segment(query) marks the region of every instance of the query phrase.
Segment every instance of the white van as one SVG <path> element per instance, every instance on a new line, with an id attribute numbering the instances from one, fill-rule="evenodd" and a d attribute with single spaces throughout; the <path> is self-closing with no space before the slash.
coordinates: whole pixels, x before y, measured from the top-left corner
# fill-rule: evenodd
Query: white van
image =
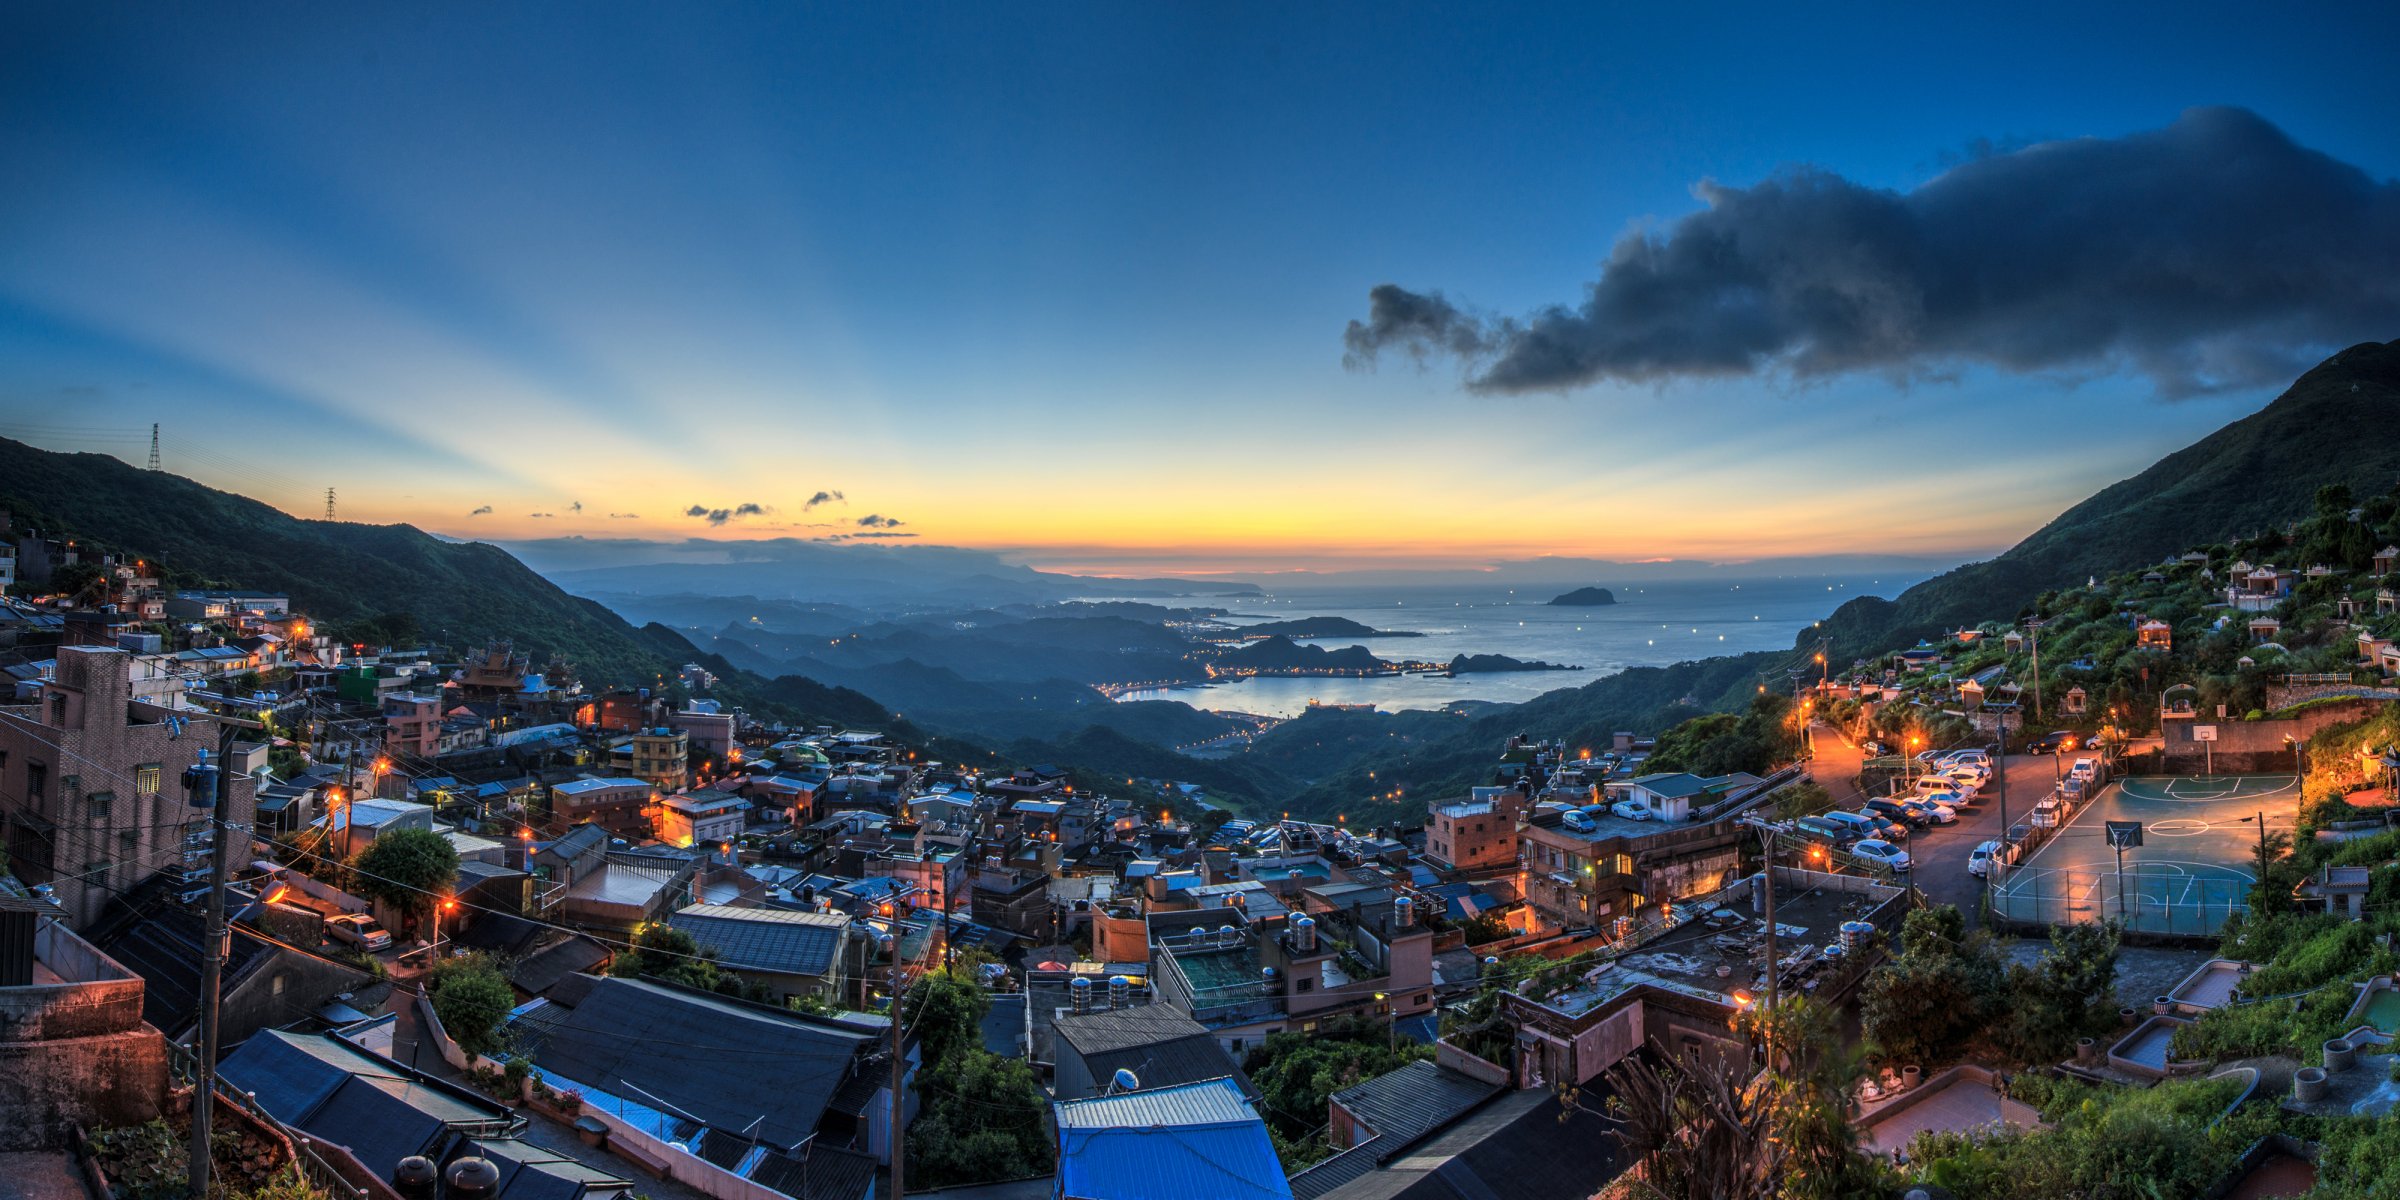
<path id="1" fill-rule="evenodd" d="M 2074 763 L 2069 773 L 2072 777 L 2090 782 L 2096 777 L 2098 765 L 2096 760 L 2089 758 L 2078 758 Z"/>
<path id="2" fill-rule="evenodd" d="M 1936 775 L 1918 778 L 1913 786 L 1913 795 L 1920 798 L 1937 794 L 1956 794 L 1961 790 L 1957 781 L 1945 776 Z"/>

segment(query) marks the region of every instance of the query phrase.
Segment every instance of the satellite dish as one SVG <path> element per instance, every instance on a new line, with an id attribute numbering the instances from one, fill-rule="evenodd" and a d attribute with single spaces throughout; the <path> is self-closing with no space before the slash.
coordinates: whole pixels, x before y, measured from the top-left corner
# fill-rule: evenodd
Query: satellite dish
<path id="1" fill-rule="evenodd" d="M 1138 1090 L 1141 1082 L 1131 1069 L 1121 1068 L 1114 1073 L 1113 1082 L 1115 1089 L 1122 1091 L 1129 1091 Z"/>

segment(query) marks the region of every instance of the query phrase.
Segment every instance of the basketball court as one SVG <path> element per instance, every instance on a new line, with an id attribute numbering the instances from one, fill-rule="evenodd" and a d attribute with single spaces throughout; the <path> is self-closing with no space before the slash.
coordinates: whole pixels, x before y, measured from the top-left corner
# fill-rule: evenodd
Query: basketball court
<path id="1" fill-rule="evenodd" d="M 1994 914 L 2012 921 L 2043 925 L 2118 918 L 2135 931 L 2197 935 L 2212 935 L 2231 914 L 2246 909 L 2263 821 L 2269 831 L 2292 829 L 2301 792 L 2296 777 L 2289 775 L 2221 775 L 2217 776 L 2131 777 L 2112 784 L 2036 851 L 1993 883 L 1991 897 Z M 2124 849 L 2121 877 L 2110 823 L 2139 824 L 2139 844 Z"/>

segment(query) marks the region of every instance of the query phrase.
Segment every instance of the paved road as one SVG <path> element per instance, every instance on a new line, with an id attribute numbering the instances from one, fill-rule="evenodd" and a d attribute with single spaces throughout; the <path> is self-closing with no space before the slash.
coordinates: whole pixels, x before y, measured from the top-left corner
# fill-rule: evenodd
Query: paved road
<path id="1" fill-rule="evenodd" d="M 1980 800 L 1960 811 L 1958 823 L 1913 830 L 1906 847 L 1914 863 L 1914 882 L 1929 903 L 1957 905 L 1974 923 L 1985 882 L 1967 873 L 1966 864 L 1973 847 L 1983 841 L 1998 839 L 2006 827 L 2000 819 L 2000 779 L 1994 778 L 1982 791 Z M 1854 785 L 1863 759 L 1861 751 L 1828 726 L 1816 726 L 1812 777 L 1833 794 L 1838 807 L 1855 811 L 1865 798 Z M 2007 803 L 2011 823 L 2022 823 L 2024 813 L 2050 792 L 2066 764 L 2049 755 L 2010 755 L 2005 766 Z"/>

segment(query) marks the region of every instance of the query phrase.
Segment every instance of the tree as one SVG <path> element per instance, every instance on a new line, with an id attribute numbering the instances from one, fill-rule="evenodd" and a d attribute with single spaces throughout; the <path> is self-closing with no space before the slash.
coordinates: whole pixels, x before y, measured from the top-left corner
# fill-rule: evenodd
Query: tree
<path id="1" fill-rule="evenodd" d="M 1999 953 L 1987 933 L 1967 933 L 1962 916 L 1954 906 L 1942 905 L 1910 912 L 1903 925 L 1900 953 L 1869 977 L 1862 998 L 1862 1020 L 1865 1033 L 1887 1053 L 1908 1063 L 1929 1065 L 1945 1061 L 1988 1023 L 2000 1003 L 2005 975 Z"/>
<path id="2" fill-rule="evenodd" d="M 638 978 L 645 977 L 704 990 L 718 990 L 725 977 L 709 953 L 703 950 L 688 933 L 662 923 L 649 923 L 636 928 L 627 951 L 617 954 L 609 965 L 608 973 L 613 976 Z"/>
<path id="3" fill-rule="evenodd" d="M 1418 1059 L 1432 1057 L 1430 1048 L 1404 1041 L 1395 1048 L 1386 1024 L 1359 1016 L 1323 1023 L 1314 1034 L 1295 1031 L 1273 1034 L 1244 1060 L 1244 1069 L 1261 1094 L 1261 1108 L 1281 1147 L 1304 1148 L 1308 1157 L 1297 1163 L 1287 1160 L 1289 1170 L 1322 1156 L 1328 1149 L 1319 1135 L 1331 1093 L 1382 1075 Z"/>
<path id="4" fill-rule="evenodd" d="M 916 1033 L 925 1063 L 940 1063 L 967 1048 L 982 1045 L 981 1022 L 991 1005 L 990 997 L 969 973 L 950 968 L 925 972 L 909 989 L 905 1006 L 907 1026 Z"/>
<path id="5" fill-rule="evenodd" d="M 1640 1055 L 1626 1057 L 1605 1073 L 1611 1092 L 1607 1110 L 1619 1123 L 1617 1135 L 1638 1166 L 1603 1195 L 1648 1200 L 1771 1200 L 1776 1196 L 1790 1148 L 1774 1134 L 1775 1089 L 1768 1072 L 1726 1071 L 1694 1054 L 1672 1064 L 1656 1065 Z"/>
<path id="6" fill-rule="evenodd" d="M 920 1115 L 907 1134 L 911 1182 L 927 1187 L 1027 1179 L 1052 1171 L 1054 1151 L 1045 1121 L 1049 1104 L 1026 1062 L 990 1054 L 978 1045 L 961 1051 L 919 1071 Z"/>
<path id="7" fill-rule="evenodd" d="M 2114 922 L 2089 922 L 2051 927 L 2050 945 L 2033 968 L 2014 966 L 2008 973 L 2006 1009 L 1994 1032 L 2003 1049 L 2024 1062 L 2054 1060 L 2069 1052 L 2076 1037 L 2112 1024 L 2115 1018 L 2114 975 L 2120 931 Z"/>
<path id="8" fill-rule="evenodd" d="M 1785 1148 L 1788 1167 L 1783 1195 L 1791 1200 L 1835 1200 L 1883 1193 L 1884 1171 L 1880 1164 L 1858 1150 L 1858 1133 L 1849 1118 L 1849 1096 L 1865 1069 L 1861 1057 L 1840 1034 L 1832 1010 L 1805 997 L 1783 999 L 1773 1008 L 1748 1011 L 1739 1024 L 1762 1053 L 1762 1061 L 1773 1084 L 1772 1098 L 1774 1135 Z"/>
<path id="9" fill-rule="evenodd" d="M 430 830 L 402 829 L 385 832 L 354 856 L 350 863 L 350 889 L 369 899 L 384 902 L 412 916 L 420 914 L 455 881 L 459 861 L 456 850 L 446 838 Z"/>
<path id="10" fill-rule="evenodd" d="M 434 1009 L 448 1035 L 469 1055 L 483 1055 L 498 1048 L 501 1023 L 516 1002 L 513 987 L 499 970 L 481 953 L 436 961 L 431 973 L 430 988 Z"/>

